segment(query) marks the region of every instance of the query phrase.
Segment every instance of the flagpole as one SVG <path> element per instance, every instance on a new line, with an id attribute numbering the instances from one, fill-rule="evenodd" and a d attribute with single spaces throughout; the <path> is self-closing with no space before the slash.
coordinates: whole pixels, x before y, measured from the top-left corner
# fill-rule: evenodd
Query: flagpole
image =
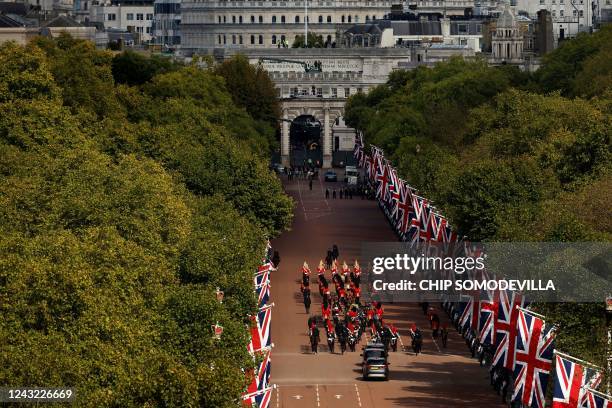
<path id="1" fill-rule="evenodd" d="M 251 397 L 260 395 L 266 392 L 277 388 L 277 386 L 278 385 L 274 384 L 272 386 L 259 390 L 249 394 L 244 394 L 242 397 L 243 400 Z"/>
<path id="2" fill-rule="evenodd" d="M 525 308 L 518 306 L 516 308 L 524 312 L 532 315 L 536 317 L 538 317 L 542 319 L 546 319 L 546 317 L 544 315 L 537 313 Z"/>
<path id="3" fill-rule="evenodd" d="M 588 387 L 583 388 L 587 390 L 590 392 L 597 394 L 610 401 L 612 401 L 612 396 L 609 395 L 599 391 L 593 389 Z"/>
<path id="4" fill-rule="evenodd" d="M 601 370 L 602 368 L 596 365 L 584 360 L 577 358 L 561 352 L 554 350 L 553 352 L 558 355 L 575 361 Z"/>

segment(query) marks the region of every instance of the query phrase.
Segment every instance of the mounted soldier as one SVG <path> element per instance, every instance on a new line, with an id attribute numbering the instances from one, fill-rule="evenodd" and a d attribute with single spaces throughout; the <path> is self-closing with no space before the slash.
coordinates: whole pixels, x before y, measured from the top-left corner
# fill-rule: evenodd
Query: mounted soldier
<path id="1" fill-rule="evenodd" d="M 310 287 L 308 286 L 302 286 L 303 301 L 305 308 L 306 314 L 309 314 L 310 310 L 311 302 L 311 296 Z"/>
<path id="2" fill-rule="evenodd" d="M 324 260 L 320 260 L 319 264 L 317 268 L 317 273 L 319 281 L 323 275 L 324 276 L 325 271 L 325 267 L 323 261 Z"/>
<path id="3" fill-rule="evenodd" d="M 355 285 L 356 287 L 360 287 L 361 270 L 360 266 L 357 260 L 355 260 L 353 270 L 351 273 L 350 278 L 351 276 L 351 280 Z"/>

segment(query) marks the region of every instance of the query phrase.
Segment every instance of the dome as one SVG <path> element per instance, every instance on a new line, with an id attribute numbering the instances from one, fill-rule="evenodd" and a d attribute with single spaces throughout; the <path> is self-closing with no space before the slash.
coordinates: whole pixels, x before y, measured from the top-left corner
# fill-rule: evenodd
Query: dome
<path id="1" fill-rule="evenodd" d="M 516 18 L 508 5 L 506 5 L 503 12 L 502 12 L 497 21 L 497 27 L 502 27 L 506 28 L 510 27 L 514 27 L 516 22 Z"/>

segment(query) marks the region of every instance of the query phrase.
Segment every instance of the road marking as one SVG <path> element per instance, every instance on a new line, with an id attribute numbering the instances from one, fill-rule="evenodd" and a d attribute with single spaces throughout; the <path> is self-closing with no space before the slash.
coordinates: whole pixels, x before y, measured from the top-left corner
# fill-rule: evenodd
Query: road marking
<path id="1" fill-rule="evenodd" d="M 359 408 L 360 407 L 362 406 L 361 402 L 360 395 L 357 384 L 354 384 L 356 392 L 358 404 Z"/>
<path id="2" fill-rule="evenodd" d="M 280 398 L 279 396 L 280 392 L 280 388 L 278 385 L 276 388 L 276 407 L 279 408 L 280 406 Z"/>
<path id="3" fill-rule="evenodd" d="M 317 407 L 320 407 L 320 401 L 319 388 L 317 383 L 316 385 L 316 395 L 317 403 Z"/>
<path id="4" fill-rule="evenodd" d="M 297 179 L 298 191 L 299 198 L 302 208 L 305 217 L 305 221 L 309 220 L 308 219 L 307 213 L 302 199 L 301 190 L 299 179 Z"/>
<path id="5" fill-rule="evenodd" d="M 299 400 L 304 397 L 300 395 L 295 395 L 291 397 L 296 398 L 294 399 Z"/>
<path id="6" fill-rule="evenodd" d="M 339 394 L 337 394 L 333 396 L 337 399 L 339 399 L 343 396 Z"/>

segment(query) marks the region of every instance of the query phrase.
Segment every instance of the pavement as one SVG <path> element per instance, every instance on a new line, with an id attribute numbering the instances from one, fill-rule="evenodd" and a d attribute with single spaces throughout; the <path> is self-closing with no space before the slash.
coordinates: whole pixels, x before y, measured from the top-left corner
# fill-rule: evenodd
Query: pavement
<path id="1" fill-rule="evenodd" d="M 311 315 L 321 315 L 321 301 L 317 288 L 316 267 L 334 243 L 338 245 L 341 263 L 344 259 L 351 268 L 354 260 L 359 258 L 363 242 L 398 241 L 384 215 L 375 202 L 356 196 L 351 199 L 325 199 L 325 189 L 339 189 L 344 183 L 325 183 L 320 175 L 310 191 L 307 180 L 289 180 L 282 176 L 285 189 L 296 201 L 294 220 L 291 229 L 272 242 L 274 249 L 279 251 L 281 260 L 278 270 L 272 273 L 271 302 L 275 303 L 272 316 L 271 337 L 275 346 L 271 358 L 271 383 L 278 385 L 270 402 L 270 408 L 329 407 L 337 408 L 352 407 L 375 408 L 388 407 L 503 407 L 501 400 L 489 385 L 488 370 L 471 358 L 465 341 L 451 328 L 447 348 L 443 348 L 440 341 L 433 341 L 425 315 L 416 303 L 384 304 L 384 318 L 397 326 L 408 351 L 410 344 L 409 328 L 413 322 L 424 332 L 423 353 L 418 355 L 400 350 L 390 353 L 390 381 L 363 381 L 361 377 L 361 359 L 359 351 L 364 341 L 358 345 L 357 351 L 340 354 L 338 344 L 334 354 L 329 352 L 322 327 L 322 339 L 318 354 L 311 354 L 307 330 L 307 318 L 300 293 L 301 267 L 306 260 L 313 273 L 311 277 L 312 297 Z M 445 312 L 439 311 L 442 323 L 447 320 Z"/>

